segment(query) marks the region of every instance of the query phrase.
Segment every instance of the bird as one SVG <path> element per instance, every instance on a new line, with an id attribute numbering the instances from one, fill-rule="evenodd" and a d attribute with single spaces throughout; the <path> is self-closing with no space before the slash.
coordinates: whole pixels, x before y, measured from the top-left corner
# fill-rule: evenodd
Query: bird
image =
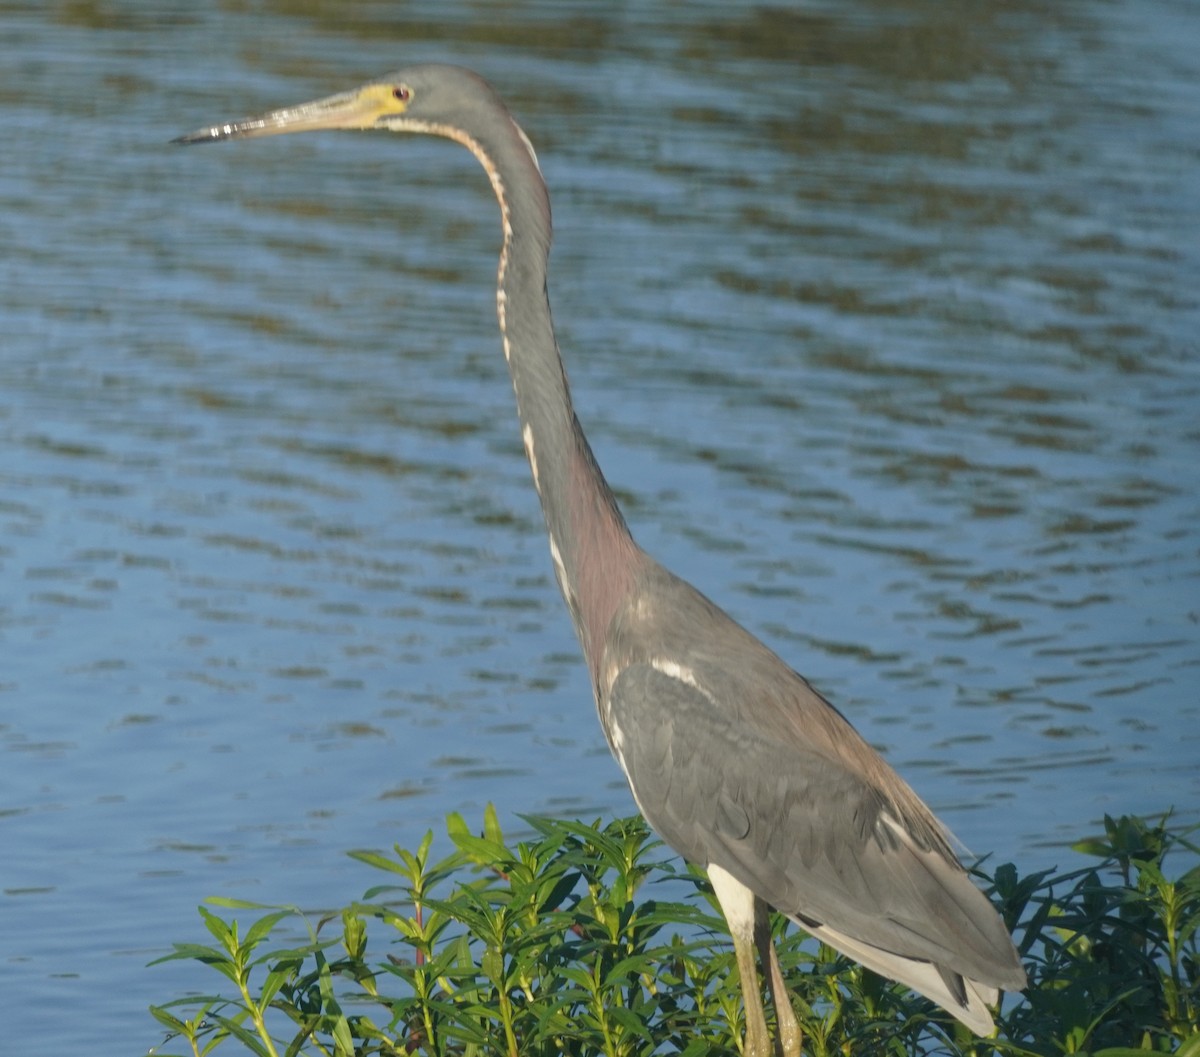
<path id="1" fill-rule="evenodd" d="M 688 582 L 672 574 L 636 544 L 575 413 L 552 319 L 547 283 L 552 230 L 550 195 L 532 143 L 496 91 L 479 74 L 460 66 L 422 63 L 333 96 L 198 130 L 171 142 L 192 144 L 315 130 L 382 130 L 444 137 L 467 147 L 483 166 L 499 205 L 502 231 L 495 298 L 502 347 L 514 389 L 521 436 L 544 518 L 553 570 L 583 650 L 602 730 L 640 811 L 655 832 L 682 858 L 705 868 L 731 934 L 744 1008 L 744 1055 L 799 1057 L 803 1040 L 770 933 L 771 908 L 851 959 L 924 995 L 980 1036 L 995 1031 L 990 1006 L 1026 986 L 1026 976 L 1006 924 L 960 863 L 948 831 L 910 787 L 832 704 L 780 657 Z M 772 1045 L 755 959 L 756 949 L 775 1012 L 776 1046 Z"/>

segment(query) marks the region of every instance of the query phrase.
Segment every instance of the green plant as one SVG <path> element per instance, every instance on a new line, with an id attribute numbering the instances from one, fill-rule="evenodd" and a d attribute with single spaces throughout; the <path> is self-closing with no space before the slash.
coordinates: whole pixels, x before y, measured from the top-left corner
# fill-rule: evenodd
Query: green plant
<path id="1" fill-rule="evenodd" d="M 195 960 L 215 970 L 233 986 L 230 994 L 181 997 L 151 1010 L 169 1034 L 163 1054 L 182 1044 L 193 1057 L 203 1057 L 226 1043 L 263 1057 L 423 1054 L 439 1057 L 593 1054 L 618 1057 L 674 1052 L 691 1057 L 735 1053 L 741 1041 L 740 998 L 727 933 L 703 874 L 670 858 L 637 817 L 604 824 L 530 818 L 530 837 L 510 845 L 489 807 L 479 834 L 455 814 L 447 824 L 454 851 L 435 861 L 432 833 L 414 850 L 350 853 L 389 877 L 345 909 L 311 920 L 298 910 L 210 899 L 225 910 L 268 910 L 245 931 L 202 907 L 201 916 L 216 945 L 180 944 L 165 959 Z M 1053 1055 L 1088 1052 L 1113 1057 L 1158 1051 L 1200 1057 L 1196 931 L 1200 918 L 1200 867 L 1172 879 L 1163 866 L 1169 852 L 1198 853 L 1187 832 L 1124 817 L 1106 821 L 1105 836 L 1075 846 L 1101 861 L 1084 869 L 1019 877 L 1010 864 L 978 877 L 991 889 L 1017 939 L 1031 976 L 1025 1001 L 1007 1000 L 996 1039 L 978 1040 L 940 1010 L 777 921 L 780 956 L 810 1057 L 941 1054 Z"/>
<path id="2" fill-rule="evenodd" d="M 1197 948 L 1197 929 L 1200 925 L 1200 868 L 1194 862 L 1200 850 L 1190 839 L 1196 828 L 1171 830 L 1168 815 L 1156 822 L 1130 817 L 1105 817 L 1105 835 L 1075 843 L 1074 850 L 1100 859 L 1098 864 L 1058 875 L 1043 872 L 1019 881 L 1011 865 L 996 870 L 996 891 L 1009 924 L 1024 919 L 1024 933 L 1019 945 L 1031 978 L 1025 1002 L 1005 1019 L 1006 1035 L 1015 1043 L 996 1046 L 1007 1053 L 1065 1054 L 1088 1053 L 1117 1057 L 1133 1052 L 1177 1052 L 1189 1057 L 1200 1056 L 1200 955 Z M 1166 870 L 1166 858 L 1184 852 L 1194 865 L 1173 879 Z"/>

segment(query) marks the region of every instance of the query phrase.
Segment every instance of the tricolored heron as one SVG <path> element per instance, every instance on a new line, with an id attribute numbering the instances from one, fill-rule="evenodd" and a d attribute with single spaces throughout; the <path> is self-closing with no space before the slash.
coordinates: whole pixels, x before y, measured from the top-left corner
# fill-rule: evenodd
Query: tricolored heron
<path id="1" fill-rule="evenodd" d="M 988 1006 L 1027 982 L 1007 929 L 985 896 L 971 883 L 934 814 L 838 711 L 780 658 L 690 585 L 670 573 L 636 546 L 575 415 L 546 295 L 552 217 L 548 192 L 530 141 L 492 88 L 469 69 L 421 64 L 340 95 L 197 131 L 176 142 L 193 143 L 320 129 L 372 129 L 435 134 L 462 143 L 482 162 L 500 206 L 503 237 L 498 270 L 497 307 L 503 349 L 512 379 L 524 445 L 545 518 L 553 567 L 587 661 L 602 728 L 642 814 L 663 839 L 684 858 L 705 866 L 731 931 L 746 1010 L 745 1053 L 765 1057 L 772 1052 L 753 957 L 757 947 L 776 1010 L 779 1046 L 787 1057 L 799 1057 L 801 1039 L 769 931 L 770 906 L 857 962 L 920 991 L 980 1035 L 994 1030 Z"/>

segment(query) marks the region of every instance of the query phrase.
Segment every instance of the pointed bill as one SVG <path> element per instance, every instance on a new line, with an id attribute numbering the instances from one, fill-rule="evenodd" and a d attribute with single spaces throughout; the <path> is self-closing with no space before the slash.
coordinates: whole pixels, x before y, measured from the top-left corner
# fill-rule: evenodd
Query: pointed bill
<path id="1" fill-rule="evenodd" d="M 173 139 L 171 143 L 188 144 L 273 135 L 293 132 L 329 129 L 371 129 L 381 124 L 382 119 L 395 117 L 406 110 L 406 100 L 397 97 L 392 86 L 385 84 L 370 84 L 352 91 L 341 93 L 303 104 L 224 124 L 207 127 Z"/>

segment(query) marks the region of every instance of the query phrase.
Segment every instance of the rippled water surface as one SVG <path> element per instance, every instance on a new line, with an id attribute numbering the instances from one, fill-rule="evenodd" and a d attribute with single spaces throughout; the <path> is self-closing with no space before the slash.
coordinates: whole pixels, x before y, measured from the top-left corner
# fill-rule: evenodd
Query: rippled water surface
<path id="1" fill-rule="evenodd" d="M 128 2 L 0 6 L 0 270 L 0 993 L 21 1024 L 22 1054 L 134 1054 L 160 1040 L 145 1005 L 209 983 L 189 969 L 143 968 L 175 940 L 199 938 L 194 905 L 212 893 L 325 907 L 348 901 L 374 881 L 344 851 L 416 842 L 451 810 L 600 816 L 633 808 L 596 723 L 587 680 L 555 588 L 493 318 L 497 212 L 477 162 L 455 145 L 399 137 L 327 134 L 181 151 L 165 140 L 200 125 L 338 90 L 415 59 L 475 65 L 506 94 L 537 146 L 555 201 L 552 299 L 581 418 L 641 543 L 770 642 L 835 700 L 972 848 L 1033 869 L 1069 859 L 1065 846 L 1108 812 L 1198 811 L 1200 621 L 1200 308 L 1200 13 L 1192 3 L 845 3 L 790 10 L 754 4 L 508 3 L 288 3 L 198 6 Z"/>

